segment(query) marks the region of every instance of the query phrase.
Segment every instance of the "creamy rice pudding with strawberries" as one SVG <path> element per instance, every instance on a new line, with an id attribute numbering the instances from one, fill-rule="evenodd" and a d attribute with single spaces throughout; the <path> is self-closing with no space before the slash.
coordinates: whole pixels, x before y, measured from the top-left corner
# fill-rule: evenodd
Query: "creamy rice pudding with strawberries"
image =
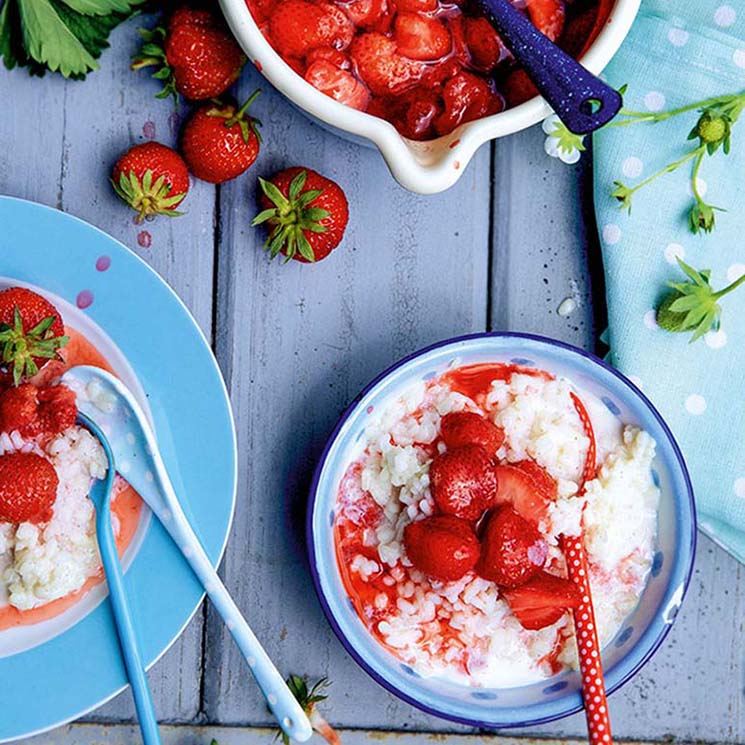
<path id="1" fill-rule="evenodd" d="M 359 456 L 348 466 L 338 492 L 334 534 L 339 571 L 359 618 L 381 644 L 420 675 L 442 677 L 468 686 L 507 687 L 532 683 L 577 665 L 572 612 L 581 602 L 577 586 L 567 578 L 562 539 L 583 534 L 600 644 L 608 644 L 637 603 L 651 570 L 656 536 L 659 493 L 651 471 L 656 444 L 644 430 L 624 424 L 600 400 L 566 380 L 529 366 L 489 363 L 455 368 L 410 388 L 405 395 L 370 413 Z"/>
<path id="2" fill-rule="evenodd" d="M 71 607 L 103 579 L 96 539 L 93 505 L 88 496 L 93 480 L 103 478 L 108 464 L 100 444 L 86 429 L 77 425 L 76 393 L 58 381 L 62 373 L 73 364 L 89 364 L 112 370 L 104 358 L 83 335 L 65 325 L 57 309 L 48 300 L 25 288 L 13 287 L 0 291 L 0 478 L 0 630 L 47 621 Z M 140 519 L 141 501 L 132 488 L 117 475 L 112 505 L 114 529 L 120 553 L 130 544 Z"/>

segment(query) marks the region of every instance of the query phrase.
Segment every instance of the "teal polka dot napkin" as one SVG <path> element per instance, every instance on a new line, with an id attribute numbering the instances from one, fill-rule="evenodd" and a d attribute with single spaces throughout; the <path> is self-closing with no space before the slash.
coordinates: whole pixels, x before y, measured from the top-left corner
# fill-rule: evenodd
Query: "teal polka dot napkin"
<path id="1" fill-rule="evenodd" d="M 688 227 L 688 212 L 693 203 L 689 163 L 635 193 L 630 216 L 610 194 L 617 179 L 632 187 L 663 166 L 681 157 L 692 145 L 686 138 L 699 117 L 696 111 L 658 123 L 606 128 L 594 136 L 595 202 L 605 266 L 609 322 L 609 340 L 612 362 L 642 389 L 665 417 L 682 449 L 692 475 L 701 529 L 745 563 L 745 285 L 722 299 L 722 328 L 691 344 L 690 333 L 668 333 L 657 326 L 655 309 L 668 281 L 684 282 L 676 257 L 699 269 L 711 269 L 711 285 L 718 290 L 745 273 L 745 113 L 732 129 L 732 152 L 704 159 L 697 187 L 707 202 L 728 210 L 717 213 L 714 233 L 694 235 Z M 682 106 L 704 98 L 745 90 L 745 4 L 738 0 L 643 0 L 640 14 L 622 48 L 606 70 L 607 80 L 616 86 L 627 84 L 626 109 L 655 112 Z"/>

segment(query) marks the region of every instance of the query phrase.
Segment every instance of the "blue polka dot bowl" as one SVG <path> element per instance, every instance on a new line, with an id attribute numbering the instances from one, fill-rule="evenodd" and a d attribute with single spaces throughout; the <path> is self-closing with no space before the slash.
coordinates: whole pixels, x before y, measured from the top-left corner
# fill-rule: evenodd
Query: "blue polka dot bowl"
<path id="1" fill-rule="evenodd" d="M 683 600 L 691 573 L 695 550 L 696 522 L 691 484 L 681 453 L 667 425 L 647 398 L 619 372 L 584 351 L 559 342 L 535 336 L 501 333 L 461 337 L 430 346 L 398 362 L 371 382 L 342 415 L 322 455 L 312 482 L 307 528 L 311 567 L 320 601 L 332 627 L 349 653 L 378 683 L 406 701 L 436 716 L 479 727 L 495 728 L 525 726 L 551 721 L 574 713 L 582 708 L 580 675 L 574 670 L 522 687 L 489 689 L 462 686 L 441 679 L 420 677 L 377 642 L 358 617 L 345 590 L 336 562 L 333 532 L 335 501 L 341 479 L 349 463 L 358 456 L 358 444 L 371 414 L 417 381 L 435 376 L 454 366 L 488 362 L 503 362 L 536 367 L 565 378 L 602 400 L 610 411 L 624 422 L 644 428 L 658 444 L 652 472 L 661 492 L 655 555 L 648 583 L 636 607 L 603 652 L 607 690 L 612 693 L 634 676 L 657 650 L 670 629 Z"/>

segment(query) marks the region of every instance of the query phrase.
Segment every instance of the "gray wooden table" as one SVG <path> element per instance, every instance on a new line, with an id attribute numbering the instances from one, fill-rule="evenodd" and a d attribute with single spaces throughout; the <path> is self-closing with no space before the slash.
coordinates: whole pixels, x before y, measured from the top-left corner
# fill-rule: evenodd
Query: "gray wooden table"
<path id="1" fill-rule="evenodd" d="M 303 537 L 304 504 L 311 471 L 337 416 L 359 389 L 385 366 L 428 343 L 466 332 L 503 329 L 538 332 L 593 350 L 604 324 L 602 271 L 593 222 L 589 162 L 570 168 L 544 155 L 539 127 L 481 149 L 455 188 L 437 197 L 417 197 L 395 185 L 377 152 L 349 144 L 310 123 L 251 70 L 245 72 L 236 91 L 241 99 L 261 83 L 264 92 L 255 109 L 264 122 L 265 146 L 250 174 L 219 188 L 195 181 L 185 204 L 188 216 L 137 226 L 113 195 L 106 179 L 113 161 L 129 144 L 151 137 L 173 144 L 179 123 L 168 103 L 154 98 L 157 83 L 127 69 L 136 44 L 135 21 L 118 29 L 98 71 L 84 83 L 29 78 L 24 71 L 0 72 L 0 192 L 45 203 L 90 221 L 123 242 L 160 272 L 182 297 L 212 343 L 231 393 L 238 433 L 240 469 L 236 518 L 221 574 L 281 670 L 334 681 L 326 711 L 333 724 L 348 728 L 465 734 L 469 730 L 421 713 L 378 687 L 346 654 L 324 619 L 308 578 Z M 661 650 L 636 678 L 610 699 L 618 738 L 739 743 L 745 741 L 744 668 L 741 647 L 745 604 L 740 585 L 742 568 L 726 554 L 702 538 L 691 591 L 673 631 Z M 179 640 L 150 673 L 161 720 L 174 724 L 259 727 L 270 724 L 268 713 L 220 620 L 204 606 Z M 319 266 L 270 264 L 260 249 L 262 236 L 248 225 L 255 210 L 255 176 L 296 163 L 312 167 L 340 181 L 350 198 L 351 220 L 343 247 Z M 133 742 L 132 731 L 87 726 L 39 737 L 38 742 Z M 88 718 L 100 724 L 133 721 L 131 697 L 127 691 Z M 581 738 L 585 725 L 580 715 L 533 729 L 532 735 Z M 580 307 L 566 318 L 557 314 L 559 302 L 576 292 Z M 253 729 L 240 743 L 268 742 L 265 731 Z M 209 726 L 197 738 L 187 726 L 188 742 L 207 742 Z"/>

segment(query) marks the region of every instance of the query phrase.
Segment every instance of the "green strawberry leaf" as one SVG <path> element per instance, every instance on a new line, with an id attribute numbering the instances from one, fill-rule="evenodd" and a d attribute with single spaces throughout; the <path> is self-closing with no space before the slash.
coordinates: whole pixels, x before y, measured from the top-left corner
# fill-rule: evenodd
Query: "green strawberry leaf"
<path id="1" fill-rule="evenodd" d="M 69 8 L 78 13 L 85 15 L 104 16 L 113 13 L 129 13 L 134 5 L 140 4 L 143 0 L 62 0 Z"/>
<path id="2" fill-rule="evenodd" d="M 24 44 L 29 55 L 38 62 L 46 65 L 50 70 L 61 72 L 64 76 L 81 75 L 98 68 L 96 61 L 60 17 L 48 0 L 17 0 L 23 25 Z"/>

